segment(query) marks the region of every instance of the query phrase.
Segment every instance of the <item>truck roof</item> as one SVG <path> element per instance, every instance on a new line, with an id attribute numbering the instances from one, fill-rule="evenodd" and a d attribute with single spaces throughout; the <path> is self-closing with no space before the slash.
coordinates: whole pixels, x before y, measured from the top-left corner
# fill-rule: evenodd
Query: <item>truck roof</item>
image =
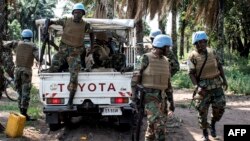
<path id="1" fill-rule="evenodd" d="M 90 23 L 94 31 L 95 30 L 122 30 L 127 29 L 134 28 L 134 19 L 104 19 L 88 18 L 84 18 L 82 19 Z M 45 19 L 39 19 L 35 21 L 35 22 L 37 26 L 42 25 L 45 23 Z M 62 26 L 55 25 L 51 25 L 51 28 L 54 28 L 52 29 L 62 31 Z M 57 20 L 55 19 L 50 19 L 53 20 Z"/>

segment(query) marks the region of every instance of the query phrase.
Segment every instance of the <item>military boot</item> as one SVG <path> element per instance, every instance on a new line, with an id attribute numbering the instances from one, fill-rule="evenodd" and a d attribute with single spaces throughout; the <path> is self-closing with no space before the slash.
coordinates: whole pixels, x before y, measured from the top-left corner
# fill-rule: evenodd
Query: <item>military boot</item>
<path id="1" fill-rule="evenodd" d="M 207 129 L 203 129 L 203 134 L 202 141 L 209 141 L 208 133 Z"/>
<path id="2" fill-rule="evenodd" d="M 20 113 L 25 116 L 27 121 L 35 121 L 37 119 L 33 118 L 27 114 L 27 109 L 21 108 L 20 109 Z"/>
<path id="3" fill-rule="evenodd" d="M 69 99 L 67 105 L 68 110 L 69 109 L 73 109 L 73 101 L 75 93 L 76 92 L 70 92 Z"/>
<path id="4" fill-rule="evenodd" d="M 210 125 L 210 129 L 211 135 L 212 137 L 216 138 L 217 134 L 216 135 L 215 123 L 217 122 L 213 121 L 212 121 Z"/>

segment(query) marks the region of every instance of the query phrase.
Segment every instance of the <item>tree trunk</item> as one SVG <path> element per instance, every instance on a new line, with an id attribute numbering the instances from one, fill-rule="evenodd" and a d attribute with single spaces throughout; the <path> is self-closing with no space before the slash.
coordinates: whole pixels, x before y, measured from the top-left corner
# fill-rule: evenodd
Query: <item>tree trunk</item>
<path id="1" fill-rule="evenodd" d="M 7 11 L 7 0 L 0 0 L 0 20 L 1 18 L 0 23 L 0 63 L 2 62 L 1 57 L 2 53 L 3 43 L 4 38 L 6 35 L 5 29 L 6 25 L 6 19 L 5 21 L 7 12 L 6 9 Z"/>
<path id="2" fill-rule="evenodd" d="M 104 18 L 113 19 L 114 17 L 114 0 L 96 0 L 96 6 L 97 4 L 96 10 L 94 15 L 96 15 L 93 17 L 98 18 Z"/>
<path id="3" fill-rule="evenodd" d="M 189 36 L 187 36 L 186 39 L 187 39 L 186 42 L 186 50 L 188 54 L 190 47 L 189 42 L 188 38 L 189 40 Z"/>
<path id="4" fill-rule="evenodd" d="M 128 6 L 126 16 L 128 19 L 134 19 L 136 14 L 137 4 L 136 0 L 130 0 L 127 4 L 127 8 Z"/>
<path id="5" fill-rule="evenodd" d="M 172 48 L 173 52 L 178 59 L 177 54 L 177 35 L 176 26 L 176 22 L 177 12 L 176 1 L 174 1 L 173 4 L 172 11 L 171 9 L 172 15 L 172 34 L 171 34 L 173 42 L 173 47 Z"/>
<path id="6" fill-rule="evenodd" d="M 181 30 L 180 45 L 180 50 L 179 55 L 181 56 L 179 56 L 181 60 L 184 56 L 184 36 L 186 24 L 186 22 L 187 21 L 183 20 L 180 22 L 182 23 L 181 26 Z"/>
<path id="7" fill-rule="evenodd" d="M 143 41 L 143 35 L 144 37 L 143 30 L 143 20 L 141 19 L 139 20 L 138 20 L 135 26 L 136 26 L 136 42 L 138 43 L 142 43 Z M 140 53 L 138 54 L 143 54 L 144 52 L 143 53 L 144 48 L 143 50 L 143 45 L 141 44 L 139 44 L 140 47 L 138 51 Z"/>
<path id="8" fill-rule="evenodd" d="M 181 56 L 179 56 L 181 60 L 184 56 L 184 41 L 185 35 L 186 21 L 187 20 L 183 19 L 183 16 L 186 16 L 183 14 L 181 14 L 180 18 L 181 24 L 181 31 L 180 46 L 180 50 L 179 54 Z M 182 3 L 183 6 L 182 7 L 183 11 L 182 9 L 182 13 L 183 13 L 187 11 L 187 1 L 183 0 Z"/>
<path id="9" fill-rule="evenodd" d="M 4 28 L 6 24 L 5 17 L 6 13 L 7 13 L 6 9 L 7 5 L 7 0 L 0 0 L 0 20 L 1 18 L 0 23 L 0 66 L 2 66 L 3 61 L 2 59 L 3 43 L 3 38 L 5 35 Z M 4 73 L 1 67 L 0 69 L 0 80 L 3 80 L 3 75 Z M 0 122 L 0 132 L 3 132 L 4 129 L 2 125 L 1 124 Z M 3 85 L 1 84 L 0 84 L 0 91 L 1 93 L 3 89 Z"/>
<path id="10" fill-rule="evenodd" d="M 162 34 L 166 34 L 166 33 L 165 29 L 167 21 L 167 15 L 164 15 L 159 21 L 159 28 L 162 32 Z"/>
<path id="11" fill-rule="evenodd" d="M 104 0 L 106 3 L 106 14 L 108 19 L 113 19 L 114 17 L 114 0 Z"/>
<path id="12" fill-rule="evenodd" d="M 222 63 L 224 63 L 224 2 L 223 0 L 219 0 L 219 13 L 218 28 L 218 52 L 221 59 Z"/>

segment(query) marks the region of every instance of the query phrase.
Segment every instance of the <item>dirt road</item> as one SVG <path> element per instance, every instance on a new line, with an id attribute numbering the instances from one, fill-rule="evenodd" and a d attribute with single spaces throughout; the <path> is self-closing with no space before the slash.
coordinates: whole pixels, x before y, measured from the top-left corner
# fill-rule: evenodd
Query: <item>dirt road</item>
<path id="1" fill-rule="evenodd" d="M 7 138 L 4 134 L 0 134 L 0 140 L 29 141 L 46 140 L 50 140 L 57 141 L 55 140 L 70 141 L 76 140 L 89 141 L 131 141 L 131 134 L 129 129 L 122 128 L 116 125 L 105 120 L 95 120 L 91 118 L 81 117 L 77 117 L 72 120 L 72 124 L 68 125 L 63 125 L 62 128 L 57 131 L 50 131 L 45 123 L 44 115 L 42 118 L 37 121 L 33 122 L 27 122 L 24 133 L 22 138 L 13 139 Z M 176 102 L 175 117 L 182 119 L 181 127 L 177 128 L 169 128 L 167 138 L 168 141 L 200 141 L 202 132 L 198 127 L 197 112 L 193 108 L 188 110 L 188 105 L 190 101 L 192 95 L 192 91 L 183 89 L 181 90 L 175 90 L 174 94 L 174 98 Z M 218 134 L 218 139 L 224 141 L 223 134 L 224 125 L 229 124 L 250 124 L 250 96 L 239 96 L 227 95 L 227 105 L 225 113 L 223 117 L 220 122 L 216 125 Z M 8 111 L 0 111 L 0 120 L 5 126 L 9 115 Z M 39 80 L 37 78 L 36 70 L 34 70 L 34 76 L 33 83 L 38 87 Z M 0 106 L 4 106 L 6 104 L 12 104 L 4 97 L 0 102 Z M 141 136 L 143 137 L 144 127 Z M 211 136 L 210 137 L 211 140 L 215 140 Z M 144 125 L 146 125 L 145 118 L 144 120 Z M 140 139 L 143 141 L 145 139 Z"/>

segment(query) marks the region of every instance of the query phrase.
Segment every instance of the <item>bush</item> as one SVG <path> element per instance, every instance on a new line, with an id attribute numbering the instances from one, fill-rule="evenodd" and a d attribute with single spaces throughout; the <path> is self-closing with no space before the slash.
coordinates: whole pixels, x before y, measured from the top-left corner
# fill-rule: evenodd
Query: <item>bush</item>
<path id="1" fill-rule="evenodd" d="M 226 69 L 225 68 L 226 78 L 227 76 L 228 86 L 229 90 L 235 93 L 235 94 L 239 94 L 250 95 L 250 84 L 249 86 L 250 82 L 250 75 L 248 74 L 244 74 L 244 71 L 241 71 L 233 67 L 231 67 Z"/>
<path id="2" fill-rule="evenodd" d="M 192 88 L 193 85 L 190 79 L 188 73 L 187 75 L 187 71 L 181 71 L 183 70 L 179 71 L 172 77 L 174 78 L 171 78 L 171 81 L 174 88 Z"/>

